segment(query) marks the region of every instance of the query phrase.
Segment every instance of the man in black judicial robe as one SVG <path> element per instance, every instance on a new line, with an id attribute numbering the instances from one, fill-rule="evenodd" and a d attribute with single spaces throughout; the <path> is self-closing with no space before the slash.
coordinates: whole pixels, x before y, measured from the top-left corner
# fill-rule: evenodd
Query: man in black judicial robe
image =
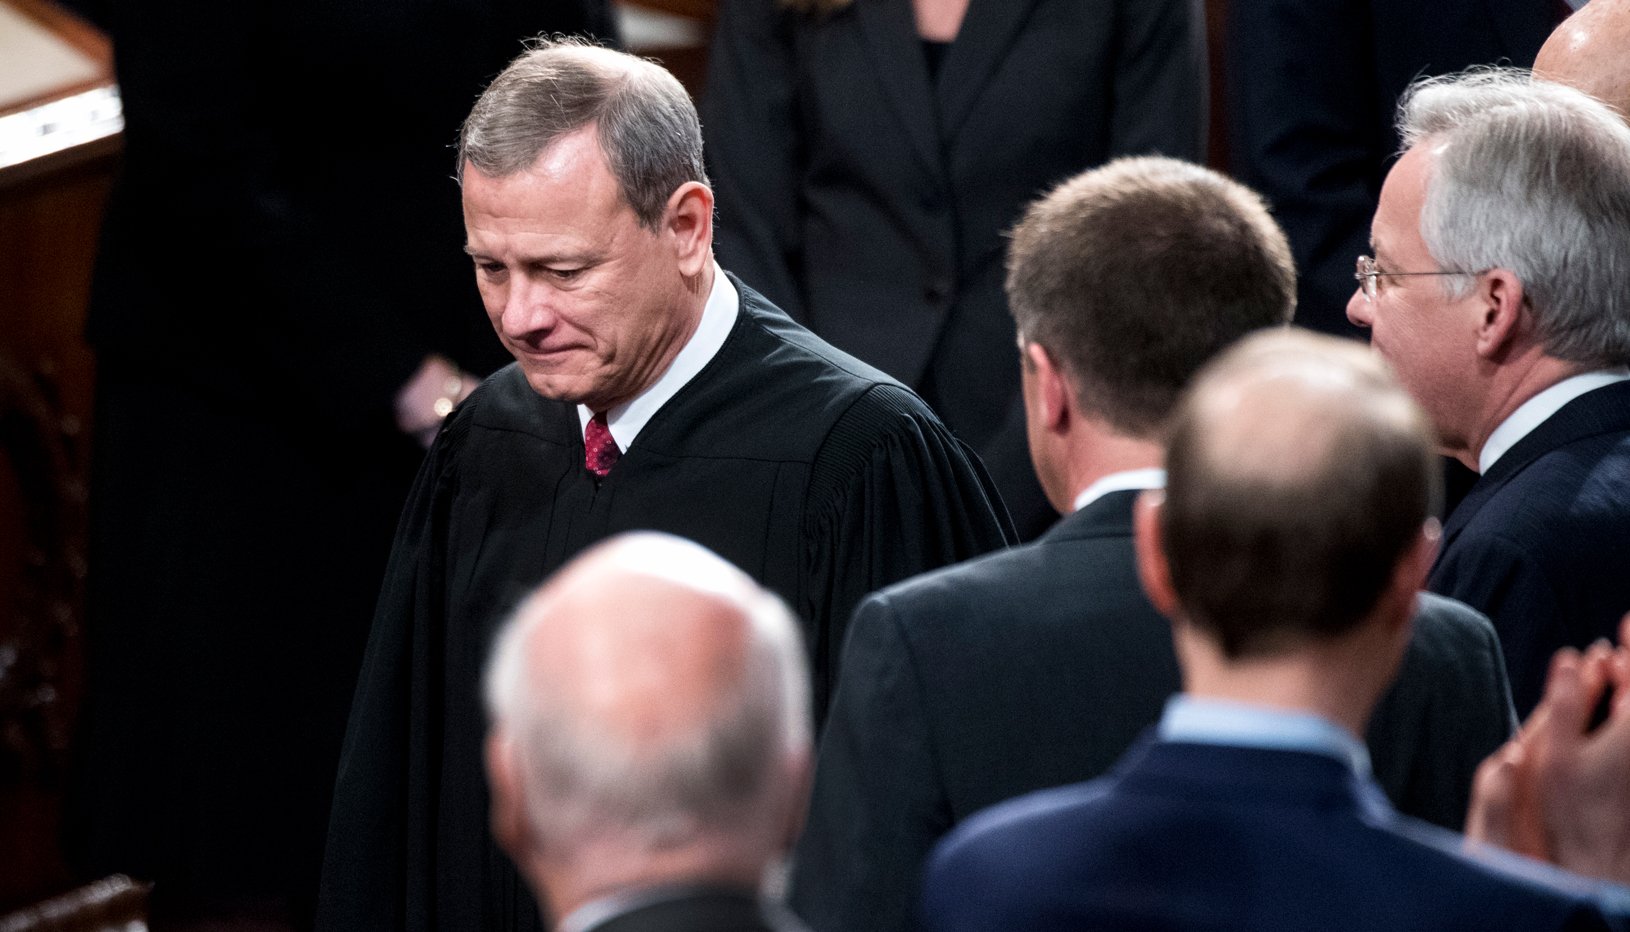
<path id="1" fill-rule="evenodd" d="M 311 927 L 333 787 L 347 716 L 395 526 L 425 447 L 403 430 L 429 424 L 452 365 L 483 375 L 510 361 L 485 319 L 462 256 L 459 193 L 448 177 L 447 146 L 482 86 L 540 31 L 614 35 L 608 0 L 84 0 L 77 4 L 112 34 L 126 123 L 122 167 L 103 225 L 87 335 L 97 357 L 86 644 L 86 702 L 78 736 L 79 769 L 66 839 L 75 869 L 87 882 L 119 871 L 154 884 L 154 923 L 247 918 Z M 408 420 L 397 403 L 406 385 L 431 389 Z"/>
<path id="2" fill-rule="evenodd" d="M 684 535 L 726 557 L 787 600 L 800 616 L 814 672 L 816 710 L 823 707 L 848 613 L 863 595 L 879 586 L 1005 545 L 1012 531 L 980 463 L 908 389 L 820 341 L 714 265 L 711 252 L 712 195 L 705 183 L 696 115 L 682 87 L 660 68 L 607 50 L 547 42 L 519 58 L 488 89 L 465 124 L 459 153 L 469 250 L 493 325 L 519 362 L 495 374 L 450 417 L 421 471 L 400 526 L 357 692 L 334 800 L 319 917 L 323 929 L 533 929 L 541 920 L 526 887 L 489 836 L 481 754 L 480 666 L 497 623 L 526 591 L 576 553 L 615 532 L 643 528 Z"/>

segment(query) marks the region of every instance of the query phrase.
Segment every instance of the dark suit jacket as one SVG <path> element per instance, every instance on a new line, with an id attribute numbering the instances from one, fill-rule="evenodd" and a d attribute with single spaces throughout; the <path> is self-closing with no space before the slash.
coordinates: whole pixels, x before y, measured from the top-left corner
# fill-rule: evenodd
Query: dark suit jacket
<path id="1" fill-rule="evenodd" d="M 1550 656 L 1563 645 L 1583 647 L 1598 637 L 1614 638 L 1620 618 L 1630 607 L 1630 383 L 1617 383 L 1577 397 L 1505 453 L 1473 487 L 1445 524 L 1442 548 L 1429 580 L 1430 589 L 1463 601 L 1488 614 L 1500 634 L 1517 708 L 1525 716 L 1541 696 Z"/>
<path id="2" fill-rule="evenodd" d="M 1145 598 L 1135 573 L 1131 521 L 1135 492 L 1116 492 L 1067 517 L 1033 545 L 1003 551 L 896 585 L 862 602 L 851 625 L 838 686 L 822 741 L 808 826 L 796 852 L 791 904 L 817 932 L 906 929 L 923 861 L 937 839 L 979 809 L 1032 790 L 1090 779 L 1104 773 L 1160 715 L 1166 698 L 1181 688 L 1168 623 Z M 1459 828 L 1476 764 L 1509 736 L 1513 724 L 1496 637 L 1485 618 L 1451 601 L 1424 595 L 1404 670 L 1375 715 L 1368 738 L 1378 779 L 1405 811 Z"/>
<path id="3" fill-rule="evenodd" d="M 1297 323 L 1325 332 L 1359 334 L 1346 319 L 1345 306 L 1355 290 L 1355 257 L 1369 252 L 1368 236 L 1382 181 L 1400 145 L 1394 126 L 1394 107 L 1399 96 L 1417 74 L 1442 75 L 1476 64 L 1508 63 L 1528 68 L 1558 19 L 1558 0 L 1230 0 L 1227 87 L 1230 103 L 1231 168 L 1234 175 L 1266 196 L 1291 243 L 1300 274 Z"/>
<path id="4" fill-rule="evenodd" d="M 591 927 L 587 932 L 808 932 L 803 924 L 779 906 L 764 903 L 750 895 L 721 891 L 700 891 L 695 894 L 651 904 L 628 911 Z"/>
<path id="5" fill-rule="evenodd" d="M 1197 159 L 1203 154 L 1203 22 L 1187 0 L 973 0 L 936 79 L 931 79 L 908 0 L 859 0 L 826 17 L 787 12 L 777 0 L 722 0 L 702 110 L 709 170 L 718 200 L 717 248 L 721 263 L 821 337 L 915 388 L 958 436 L 980 451 L 1023 531 L 1025 514 L 1045 507 L 1025 447 L 1014 330 L 1003 293 L 1005 238 L 1028 202 L 1075 173 L 1119 155 L 1150 153 Z"/>
<path id="6" fill-rule="evenodd" d="M 1134 748 L 1110 776 L 1088 783 L 1039 792 L 995 807 L 964 823 L 935 850 L 927 871 L 923 909 L 930 932 L 1031 932 L 1096 929 L 1347 931 L 1449 929 L 1606 929 L 1607 925 L 1591 898 L 1596 884 L 1508 855 L 1475 860 L 1462 854 L 1459 836 L 1397 816 L 1370 781 L 1357 778 L 1345 763 L 1318 753 L 1148 741 Z"/>

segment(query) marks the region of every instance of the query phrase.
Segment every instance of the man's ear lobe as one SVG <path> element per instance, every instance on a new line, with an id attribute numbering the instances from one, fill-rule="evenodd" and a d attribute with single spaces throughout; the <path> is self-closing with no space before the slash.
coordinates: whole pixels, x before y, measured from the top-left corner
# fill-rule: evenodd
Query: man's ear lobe
<path id="1" fill-rule="evenodd" d="M 521 863 L 527 838 L 525 802 L 516 771 L 512 746 L 503 732 L 495 728 L 488 736 L 484 748 L 484 753 L 491 798 L 490 825 L 495 841 L 517 863 Z"/>
<path id="2" fill-rule="evenodd" d="M 1180 608 L 1171 578 L 1169 562 L 1164 551 L 1163 533 L 1160 524 L 1161 509 L 1164 505 L 1164 490 L 1151 489 L 1141 492 L 1134 507 L 1134 541 L 1138 575 L 1146 596 L 1158 611 L 1169 618 L 1176 618 Z"/>
<path id="3" fill-rule="evenodd" d="M 1476 352 L 1483 358 L 1498 361 L 1505 357 L 1522 331 L 1528 307 L 1527 298 L 1521 281 L 1514 272 L 1504 269 L 1494 269 L 1484 273 L 1479 279 L 1475 291 L 1480 317 L 1477 330 Z"/>
<path id="4" fill-rule="evenodd" d="M 668 232 L 675 237 L 681 274 L 690 277 L 701 273 L 711 256 L 712 228 L 714 200 L 712 192 L 707 186 L 697 182 L 687 182 L 675 190 L 666 206 L 664 216 Z"/>
<path id="5" fill-rule="evenodd" d="M 1056 432 L 1067 424 L 1073 407 L 1072 387 L 1060 368 L 1041 344 L 1032 342 L 1025 346 L 1024 353 L 1035 373 L 1038 399 L 1042 405 L 1041 420 L 1046 427 Z"/>

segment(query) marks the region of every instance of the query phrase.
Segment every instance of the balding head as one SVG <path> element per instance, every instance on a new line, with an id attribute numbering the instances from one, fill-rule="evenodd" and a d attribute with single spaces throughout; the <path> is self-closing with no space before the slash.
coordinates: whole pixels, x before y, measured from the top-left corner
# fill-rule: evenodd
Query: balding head
<path id="1" fill-rule="evenodd" d="M 657 883 L 743 881 L 757 876 L 789 839 L 789 825 L 799 807 L 810 750 L 808 683 L 796 625 L 781 602 L 716 555 L 692 543 L 658 533 L 617 537 L 572 561 L 520 607 L 499 636 L 487 674 L 487 702 L 492 724 L 487 760 L 494 791 L 494 829 L 529 877 L 564 911 L 583 896 Z"/>
<path id="2" fill-rule="evenodd" d="M 1174 414 L 1168 451 L 1168 484 L 1159 522 L 1172 585 L 1186 620 L 1212 637 L 1229 658 L 1277 654 L 1313 640 L 1341 635 L 1367 618 L 1393 580 L 1397 566 L 1416 544 L 1440 490 L 1430 423 L 1374 353 L 1354 343 L 1292 330 L 1253 335 L 1203 369 Z"/>
<path id="3" fill-rule="evenodd" d="M 1533 69 L 1536 76 L 1577 88 L 1615 107 L 1622 117 L 1630 113 L 1630 0 L 1592 0 L 1588 4 L 1565 20 L 1551 35 L 1538 54 Z"/>

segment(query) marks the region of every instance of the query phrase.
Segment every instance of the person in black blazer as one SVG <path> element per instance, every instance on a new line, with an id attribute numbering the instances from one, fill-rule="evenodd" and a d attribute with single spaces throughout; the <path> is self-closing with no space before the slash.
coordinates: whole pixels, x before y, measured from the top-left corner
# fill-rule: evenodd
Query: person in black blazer
<path id="1" fill-rule="evenodd" d="M 936 840 L 979 809 L 1033 790 L 1101 775 L 1160 716 L 1162 705 L 1180 686 L 1169 626 L 1142 593 L 1134 567 L 1131 508 L 1139 490 L 1162 483 L 1160 429 L 1186 380 L 1216 351 L 1252 330 L 1285 323 L 1294 307 L 1295 278 L 1287 244 L 1254 194 L 1212 172 L 1166 159 L 1120 161 L 1072 180 L 1032 209 L 1014 235 L 1008 291 L 1027 342 L 1025 375 L 1032 448 L 1042 482 L 1066 517 L 1039 540 L 897 584 L 870 597 L 855 614 L 819 758 L 808 825 L 796 851 L 791 903 L 818 932 L 907 929 L 923 862 Z M 1448 599 L 1423 594 L 1402 672 L 1366 735 L 1379 782 L 1404 811 L 1459 829 L 1475 768 L 1510 734 L 1514 724 L 1497 640 L 1486 618 Z"/>
<path id="2" fill-rule="evenodd" d="M 1565 0 L 1327 0 L 1229 0 L 1226 67 L 1231 173 L 1266 196 L 1291 243 L 1300 274 L 1297 323 L 1322 332 L 1360 336 L 1344 315 L 1355 258 L 1367 251 L 1368 226 L 1386 171 L 1400 147 L 1393 121 L 1395 103 L 1411 81 L 1422 74 L 1443 75 L 1475 64 L 1528 66 L 1566 8 Z"/>
<path id="3" fill-rule="evenodd" d="M 1614 111 L 1578 91 L 1513 70 L 1436 79 L 1414 88 L 1400 110 L 1400 134 L 1411 147 L 1389 173 L 1373 223 L 1374 265 L 1349 303 L 1349 313 L 1433 417 L 1445 450 L 1481 475 L 1449 518 L 1429 587 L 1487 612 L 1499 631 L 1519 713 L 1526 715 L 1539 699 L 1550 658 L 1563 645 L 1582 648 L 1597 637 L 1612 638 L 1630 598 L 1630 352 L 1630 152 L 1630 129 Z"/>
<path id="4" fill-rule="evenodd" d="M 1404 657 L 1416 593 L 1432 560 L 1437 529 L 1432 507 L 1441 490 L 1430 422 L 1377 357 L 1351 342 L 1294 330 L 1252 335 L 1203 371 L 1170 420 L 1166 490 L 1139 497 L 1134 519 L 1138 574 L 1151 600 L 1169 619 L 1185 689 L 1167 704 L 1158 725 L 1105 778 L 1013 799 L 968 819 L 937 847 L 928 866 L 923 908 L 927 932 L 1057 932 L 1102 929 L 1376 932 L 1398 929 L 1607 929 L 1606 911 L 1630 893 L 1507 854 L 1465 847 L 1462 837 L 1397 815 L 1370 778 L 1367 752 L 1357 738 Z"/>
<path id="5" fill-rule="evenodd" d="M 802 924 L 758 891 L 770 867 L 781 858 L 802 820 L 812 756 L 810 680 L 797 619 L 782 601 L 723 558 L 691 541 L 657 532 L 635 532 L 608 539 L 573 559 L 530 595 L 495 634 L 483 687 L 490 726 L 484 748 L 493 837 L 519 868 L 554 932 L 807 932 Z"/>
<path id="6" fill-rule="evenodd" d="M 913 387 L 986 462 L 1024 538 L 1032 537 L 1057 518 L 1034 481 L 1025 448 L 1013 327 L 1002 291 L 1003 236 L 1027 202 L 1069 176 L 1121 154 L 1155 153 L 1198 160 L 1203 155 L 1204 25 L 1191 0 L 970 0 L 959 28 L 936 34 L 906 0 L 722 0 L 701 113 L 719 211 L 717 250 L 721 263 L 821 337 Z"/>

